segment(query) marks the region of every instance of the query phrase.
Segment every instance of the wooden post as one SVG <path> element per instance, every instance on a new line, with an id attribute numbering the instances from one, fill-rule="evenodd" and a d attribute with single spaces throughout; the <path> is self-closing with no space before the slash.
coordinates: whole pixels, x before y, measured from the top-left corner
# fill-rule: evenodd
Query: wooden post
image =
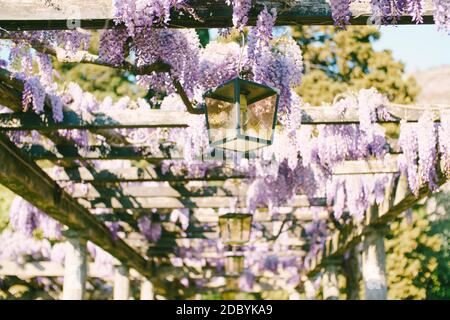
<path id="1" fill-rule="evenodd" d="M 360 252 L 355 248 L 351 248 L 344 258 L 343 265 L 343 273 L 346 279 L 346 283 L 345 287 L 346 297 L 347 300 L 359 300 L 361 275 L 360 268 Z"/>
<path id="2" fill-rule="evenodd" d="M 323 294 L 323 300 L 339 300 L 339 295 L 338 278 L 337 280 L 338 272 L 338 265 L 337 261 L 328 261 L 325 268 L 325 271 L 322 278 Z"/>
<path id="3" fill-rule="evenodd" d="M 67 239 L 65 254 L 65 267 L 64 271 L 63 294 L 63 300 L 83 300 L 85 289 L 87 271 L 86 254 L 86 241 L 82 239 L 74 237 L 71 237 Z"/>
<path id="4" fill-rule="evenodd" d="M 141 285 L 140 298 L 142 300 L 154 300 L 154 291 L 153 284 L 146 278 L 141 281 Z"/>
<path id="5" fill-rule="evenodd" d="M 378 228 L 374 228 L 370 229 L 364 237 L 364 246 L 362 260 L 362 271 L 365 288 L 365 296 L 366 300 L 387 300 L 386 265 L 386 255 L 384 243 L 384 231 L 382 227 Z M 367 219 L 370 221 L 375 221 L 378 217 L 378 206 L 373 206 L 368 210 Z"/>
<path id="6" fill-rule="evenodd" d="M 116 267 L 115 275 L 114 280 L 114 290 L 113 294 L 114 300 L 128 300 L 130 296 L 130 288 L 129 271 L 128 267 L 124 265 L 121 265 Z"/>
<path id="7" fill-rule="evenodd" d="M 317 290 L 314 284 L 314 279 L 308 278 L 304 281 L 304 288 L 306 300 L 316 300 L 317 292 Z"/>

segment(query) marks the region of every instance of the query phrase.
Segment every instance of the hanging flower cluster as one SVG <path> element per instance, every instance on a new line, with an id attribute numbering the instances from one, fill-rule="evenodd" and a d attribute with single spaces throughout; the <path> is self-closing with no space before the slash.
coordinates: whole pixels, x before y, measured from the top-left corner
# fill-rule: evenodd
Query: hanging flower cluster
<path id="1" fill-rule="evenodd" d="M 371 22 L 378 25 L 385 24 L 395 24 L 398 22 L 402 15 L 409 15 L 413 21 L 419 24 L 424 22 L 423 16 L 425 9 L 425 4 L 424 0 L 371 0 L 370 2 L 372 11 L 371 16 Z M 330 2 L 332 17 L 336 26 L 343 29 L 350 24 L 351 13 L 350 6 L 354 0 L 331 0 Z M 450 3 L 446 0 L 433 0 L 434 8 L 434 20 L 439 30 L 446 32 L 448 32 L 450 28 Z"/>
<path id="2" fill-rule="evenodd" d="M 245 26 L 247 25 L 248 21 L 248 14 L 252 6 L 252 0 L 225 0 L 228 5 L 232 5 L 233 9 L 233 15 L 232 19 L 234 27 L 242 31 Z"/>
<path id="3" fill-rule="evenodd" d="M 435 190 L 437 186 L 438 146 L 440 146 L 441 155 L 444 160 L 447 156 L 445 146 L 447 144 L 445 133 L 446 129 L 442 129 L 445 122 L 438 127 L 433 118 L 431 111 L 425 111 L 417 123 L 408 123 L 404 121 L 401 124 L 399 141 L 399 145 L 403 153 L 399 158 L 399 169 L 407 176 L 409 186 L 413 194 L 417 196 L 422 185 L 427 184 L 431 190 Z M 444 172 L 445 170 L 445 159 L 444 161 Z M 446 121 L 445 114 L 443 120 Z"/>
<path id="4" fill-rule="evenodd" d="M 145 237 L 148 241 L 152 242 L 156 242 L 160 239 L 162 232 L 162 226 L 160 222 L 156 222 L 151 220 L 151 218 L 147 216 L 144 216 L 138 219 L 138 226 L 140 231 Z"/>
<path id="5" fill-rule="evenodd" d="M 13 229 L 28 237 L 32 237 L 33 233 L 36 229 L 40 229 L 46 238 L 55 239 L 59 240 L 62 237 L 61 232 L 61 224 L 20 197 L 15 197 L 10 208 L 10 223 Z"/>
<path id="6" fill-rule="evenodd" d="M 332 13 L 332 17 L 336 26 L 340 28 L 345 29 L 347 25 L 351 24 L 350 23 L 351 14 L 350 9 L 350 4 L 352 0 L 331 0 L 330 3 Z"/>

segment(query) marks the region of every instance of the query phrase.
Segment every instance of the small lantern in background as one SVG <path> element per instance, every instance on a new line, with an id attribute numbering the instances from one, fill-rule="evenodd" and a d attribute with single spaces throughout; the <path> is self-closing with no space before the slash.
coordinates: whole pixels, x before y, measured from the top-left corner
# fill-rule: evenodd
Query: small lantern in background
<path id="1" fill-rule="evenodd" d="M 217 87 L 206 92 L 204 96 L 206 106 L 205 110 L 207 127 L 209 135 L 210 146 L 215 148 L 246 153 L 272 144 L 275 127 L 277 120 L 277 113 L 279 98 L 279 91 L 274 88 L 250 81 L 239 78 L 235 78 Z"/>
<path id="2" fill-rule="evenodd" d="M 225 255 L 225 271 L 226 275 L 232 276 L 233 275 L 239 275 L 243 272 L 244 268 L 244 257 L 242 253 L 235 252 L 231 251 L 232 252 L 226 252 Z"/>
<path id="3" fill-rule="evenodd" d="M 225 284 L 227 291 L 239 291 L 240 289 L 240 280 L 239 276 L 226 276 L 225 279 Z"/>
<path id="4" fill-rule="evenodd" d="M 236 213 L 228 213 L 219 217 L 219 221 L 220 237 L 223 244 L 230 245 L 240 245 L 244 244 L 250 240 L 251 227 L 252 223 L 252 214 Z"/>

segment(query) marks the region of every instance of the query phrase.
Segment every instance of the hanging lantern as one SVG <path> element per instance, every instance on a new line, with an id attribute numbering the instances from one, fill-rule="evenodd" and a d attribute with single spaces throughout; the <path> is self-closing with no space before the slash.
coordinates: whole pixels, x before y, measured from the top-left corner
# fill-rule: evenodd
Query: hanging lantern
<path id="1" fill-rule="evenodd" d="M 243 255 L 235 252 L 227 252 L 225 255 L 225 271 L 227 275 L 239 275 L 243 272 L 244 268 L 244 257 Z"/>
<path id="2" fill-rule="evenodd" d="M 225 244 L 230 245 L 240 245 L 245 243 L 250 240 L 250 236 L 252 220 L 252 214 L 236 213 L 228 213 L 219 217 L 219 225 L 221 241 Z"/>
<path id="3" fill-rule="evenodd" d="M 204 95 L 207 127 L 209 135 L 210 146 L 215 148 L 246 153 L 272 144 L 275 127 L 277 120 L 277 113 L 279 98 L 279 90 L 257 83 L 239 78 L 236 78 L 208 91 Z"/>
<path id="4" fill-rule="evenodd" d="M 225 285 L 227 290 L 232 291 L 240 290 L 240 280 L 239 276 L 226 276 L 225 279 Z"/>

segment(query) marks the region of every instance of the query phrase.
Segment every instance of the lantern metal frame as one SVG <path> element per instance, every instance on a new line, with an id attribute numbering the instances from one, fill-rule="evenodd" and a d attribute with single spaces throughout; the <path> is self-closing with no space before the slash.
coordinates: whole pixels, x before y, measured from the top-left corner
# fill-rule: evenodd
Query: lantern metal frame
<path id="1" fill-rule="evenodd" d="M 235 110 L 236 124 L 235 128 L 223 128 L 226 129 L 232 129 L 236 130 L 236 135 L 232 137 L 227 137 L 212 142 L 210 120 L 209 121 L 210 115 L 206 102 L 204 108 L 209 141 L 211 147 L 223 150 L 231 150 L 237 152 L 242 152 L 246 153 L 252 151 L 271 145 L 273 142 L 277 121 L 278 109 L 280 97 L 280 91 L 276 88 L 237 77 L 214 88 L 210 89 L 203 94 L 203 98 L 204 102 L 208 98 L 235 104 Z M 246 102 L 247 106 L 270 97 L 276 95 L 273 118 L 271 128 L 272 132 L 269 140 L 244 134 L 241 122 L 241 101 L 242 87 L 246 87 L 264 89 L 264 93 L 256 96 Z M 250 149 L 252 150 L 240 151 L 235 149 L 222 147 L 224 144 L 238 140 L 249 141 L 260 144 L 260 146 Z M 234 87 L 233 100 L 229 97 L 218 94 L 217 92 L 226 87 L 233 85 Z"/>
<path id="2" fill-rule="evenodd" d="M 223 215 L 219 216 L 219 224 L 220 238 L 223 243 L 227 245 L 242 245 L 248 242 L 250 238 L 251 232 L 252 227 L 253 215 L 249 213 L 228 213 Z M 235 233 L 231 231 L 232 224 L 228 222 L 233 220 L 238 219 L 242 221 L 239 232 L 241 239 L 232 239 L 232 237 Z M 245 226 L 246 220 L 248 221 L 248 239 L 242 239 L 243 234 L 246 230 L 245 231 Z"/>

